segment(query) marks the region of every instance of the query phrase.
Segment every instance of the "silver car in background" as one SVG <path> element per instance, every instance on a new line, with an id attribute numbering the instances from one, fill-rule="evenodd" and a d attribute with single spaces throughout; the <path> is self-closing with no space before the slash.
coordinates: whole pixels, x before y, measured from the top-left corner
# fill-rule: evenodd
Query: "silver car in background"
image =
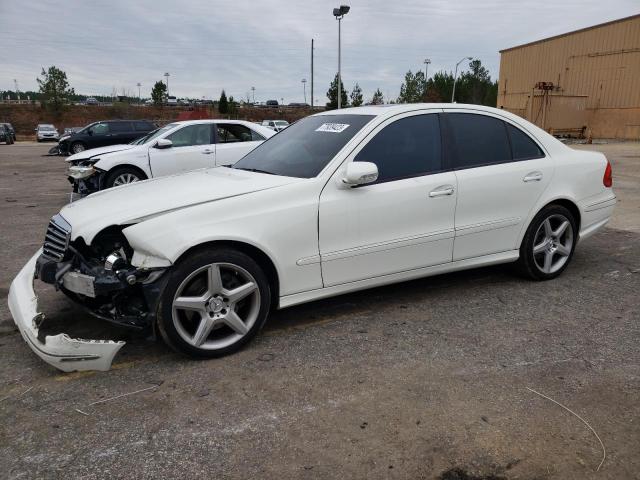
<path id="1" fill-rule="evenodd" d="M 59 133 L 54 125 L 50 124 L 38 124 L 35 130 L 36 134 L 36 138 L 38 142 L 50 140 L 57 141 L 59 140 Z"/>

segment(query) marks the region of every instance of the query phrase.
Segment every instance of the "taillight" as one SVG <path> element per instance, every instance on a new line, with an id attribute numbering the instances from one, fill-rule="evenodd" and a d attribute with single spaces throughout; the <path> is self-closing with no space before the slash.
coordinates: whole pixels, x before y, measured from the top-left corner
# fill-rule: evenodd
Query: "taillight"
<path id="1" fill-rule="evenodd" d="M 612 179 L 612 168 L 610 163 L 607 159 L 607 164 L 605 170 L 603 178 L 603 185 L 608 188 L 612 187 L 613 180 Z"/>

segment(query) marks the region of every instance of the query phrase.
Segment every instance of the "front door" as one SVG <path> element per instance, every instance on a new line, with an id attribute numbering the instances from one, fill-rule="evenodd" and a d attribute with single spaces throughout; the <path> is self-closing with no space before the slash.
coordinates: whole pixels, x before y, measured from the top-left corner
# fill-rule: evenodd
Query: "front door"
<path id="1" fill-rule="evenodd" d="M 455 174 L 446 170 L 443 160 L 438 112 L 431 113 L 409 114 L 397 119 L 391 119 L 374 130 L 363 147 L 356 150 L 346 161 L 363 161 L 376 163 L 379 173 L 378 180 L 372 184 L 349 188 L 340 183 L 340 178 L 344 169 L 340 167 L 321 194 L 319 210 L 319 243 L 324 287 L 450 262 L 452 258 L 456 196 L 457 188 Z"/>
<path id="2" fill-rule="evenodd" d="M 213 144 L 211 123 L 187 125 L 165 137 L 172 142 L 172 147 L 159 149 L 154 147 L 149 148 L 150 167 L 153 177 L 169 175 L 202 168 L 215 167 L 215 148 Z"/>

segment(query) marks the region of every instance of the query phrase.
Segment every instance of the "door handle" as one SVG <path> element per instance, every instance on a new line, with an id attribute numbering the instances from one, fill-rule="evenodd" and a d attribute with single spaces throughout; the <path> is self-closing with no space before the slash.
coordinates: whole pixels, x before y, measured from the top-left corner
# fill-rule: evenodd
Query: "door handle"
<path id="1" fill-rule="evenodd" d="M 215 151 L 210 149 L 206 149 L 201 152 L 203 154 L 213 154 L 214 152 Z"/>
<path id="2" fill-rule="evenodd" d="M 541 181 L 543 177 L 543 176 L 542 172 L 536 171 L 532 172 L 531 172 L 524 177 L 523 180 L 524 182 Z"/>
<path id="3" fill-rule="evenodd" d="M 429 193 L 429 197 L 431 198 L 443 196 L 448 196 L 453 194 L 455 190 L 453 186 L 449 185 L 444 185 L 435 189 Z"/>

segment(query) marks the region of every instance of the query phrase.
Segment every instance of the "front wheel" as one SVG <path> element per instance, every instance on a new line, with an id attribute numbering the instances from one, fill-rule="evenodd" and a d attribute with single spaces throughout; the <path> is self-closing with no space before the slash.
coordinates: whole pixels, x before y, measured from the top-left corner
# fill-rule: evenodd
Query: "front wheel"
<path id="1" fill-rule="evenodd" d="M 261 268 L 251 257 L 237 250 L 223 248 L 197 252 L 175 266 L 163 294 L 158 310 L 158 327 L 165 342 L 179 352 L 198 358 L 218 357 L 237 351 L 255 336 L 265 323 L 270 307 L 270 287 L 266 276 Z"/>
<path id="2" fill-rule="evenodd" d="M 137 182 L 146 179 L 146 176 L 139 171 L 133 168 L 127 167 L 123 167 L 121 168 L 117 168 L 108 174 L 105 181 L 105 187 L 108 188 L 124 185 Z"/>
<path id="3" fill-rule="evenodd" d="M 85 145 L 81 142 L 75 142 L 71 145 L 70 149 L 73 154 L 81 153 L 82 152 L 86 149 Z"/>
<path id="4" fill-rule="evenodd" d="M 520 269 L 525 275 L 535 280 L 548 280 L 559 276 L 568 266 L 572 258 L 577 240 L 577 227 L 575 218 L 569 210 L 559 205 L 551 205 L 546 207 L 535 216 L 526 233 L 521 246 L 519 263 Z"/>

